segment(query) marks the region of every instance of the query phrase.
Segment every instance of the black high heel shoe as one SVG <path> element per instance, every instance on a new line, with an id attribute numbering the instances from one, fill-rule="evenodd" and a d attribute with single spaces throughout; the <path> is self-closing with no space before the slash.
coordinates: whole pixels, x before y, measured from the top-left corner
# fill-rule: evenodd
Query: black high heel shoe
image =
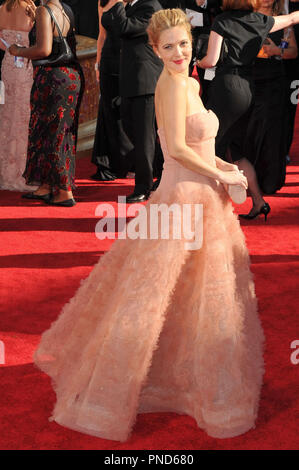
<path id="1" fill-rule="evenodd" d="M 260 210 L 252 214 L 239 214 L 239 217 L 249 220 L 255 219 L 258 215 L 263 214 L 265 218 L 265 222 L 267 221 L 267 217 L 271 210 L 270 206 L 268 203 L 264 203 Z"/>

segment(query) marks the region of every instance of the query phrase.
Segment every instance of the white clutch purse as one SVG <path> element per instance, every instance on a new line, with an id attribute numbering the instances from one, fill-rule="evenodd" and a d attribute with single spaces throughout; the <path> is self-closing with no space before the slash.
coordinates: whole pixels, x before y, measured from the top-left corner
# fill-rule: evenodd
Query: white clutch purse
<path id="1" fill-rule="evenodd" d="M 239 185 L 227 185 L 227 191 L 229 195 L 233 202 L 234 202 L 237 204 L 241 204 L 245 202 L 247 197 L 247 191 L 243 186 Z M 240 172 L 243 173 L 242 169 Z"/>

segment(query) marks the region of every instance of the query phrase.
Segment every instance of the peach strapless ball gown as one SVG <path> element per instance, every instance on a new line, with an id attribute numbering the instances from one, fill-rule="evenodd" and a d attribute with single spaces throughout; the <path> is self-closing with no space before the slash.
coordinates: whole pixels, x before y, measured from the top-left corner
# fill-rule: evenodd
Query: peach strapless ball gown
<path id="1" fill-rule="evenodd" d="M 244 237 L 228 196 L 222 184 L 186 169 L 169 156 L 162 128 L 159 132 L 165 160 L 164 171 L 160 185 L 146 206 L 147 214 L 154 203 L 203 204 L 203 241 L 201 249 L 186 249 L 184 239 L 136 239 L 116 240 L 109 252 L 102 257 L 51 328 L 44 333 L 35 357 L 36 364 L 52 378 L 57 397 L 56 405 L 51 419 L 64 426 L 92 435 L 108 439 L 123 441 L 128 439 L 138 412 L 174 412 L 191 415 L 210 436 L 221 438 L 232 437 L 243 433 L 254 427 L 257 414 L 263 371 L 263 334 L 257 312 L 257 305 Z M 186 142 L 206 161 L 215 166 L 214 140 L 218 127 L 218 120 L 213 112 L 200 112 L 186 118 Z"/>

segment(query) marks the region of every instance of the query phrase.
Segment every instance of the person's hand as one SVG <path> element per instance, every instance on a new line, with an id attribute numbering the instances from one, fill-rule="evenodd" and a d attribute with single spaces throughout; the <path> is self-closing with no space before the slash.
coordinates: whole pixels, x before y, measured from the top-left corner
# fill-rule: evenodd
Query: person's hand
<path id="1" fill-rule="evenodd" d="M 224 184 L 233 185 L 239 185 L 245 188 L 246 189 L 248 188 L 248 184 L 247 179 L 239 170 L 234 170 L 232 171 L 221 171 L 219 179 L 220 182 Z"/>
<path id="2" fill-rule="evenodd" d="M 99 70 L 96 70 L 96 79 L 99 84 L 100 81 L 100 75 Z"/>
<path id="3" fill-rule="evenodd" d="M 35 22 L 36 10 L 37 8 L 35 4 L 32 0 L 24 0 L 27 4 L 26 9 L 25 7 L 25 12 L 27 16 L 29 16 L 32 22 Z"/>
<path id="4" fill-rule="evenodd" d="M 269 57 L 276 55 L 280 55 L 281 53 L 281 49 L 270 39 L 272 38 L 267 37 L 267 44 L 265 44 L 263 45 L 263 49 L 266 55 Z"/>
<path id="5" fill-rule="evenodd" d="M 197 6 L 201 7 L 205 2 L 207 0 L 196 0 L 196 2 Z"/>
<path id="6" fill-rule="evenodd" d="M 15 44 L 14 44 L 10 46 L 8 50 L 9 53 L 14 56 L 17 56 L 20 48 Z"/>
<path id="7" fill-rule="evenodd" d="M 107 12 L 108 11 L 118 3 L 123 3 L 123 0 L 109 0 L 107 4 L 103 8 L 103 12 Z"/>

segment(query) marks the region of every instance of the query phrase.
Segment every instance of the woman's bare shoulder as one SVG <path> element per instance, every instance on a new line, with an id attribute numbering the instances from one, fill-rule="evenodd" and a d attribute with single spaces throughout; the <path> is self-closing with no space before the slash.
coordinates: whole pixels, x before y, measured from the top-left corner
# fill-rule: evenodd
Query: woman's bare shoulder
<path id="1" fill-rule="evenodd" d="M 169 74 L 165 75 L 161 75 L 158 81 L 156 89 L 155 100 L 156 108 L 156 112 L 160 126 L 161 128 L 161 117 L 169 114 L 175 112 L 176 109 L 184 109 L 187 98 L 188 86 L 188 77 L 183 76 L 178 74 L 176 75 Z"/>
<path id="2" fill-rule="evenodd" d="M 187 91 L 188 87 L 188 77 L 186 77 L 182 75 L 176 74 L 177 75 L 171 74 L 163 75 L 161 75 L 158 81 L 157 86 L 157 90 L 165 96 L 166 95 L 168 96 L 180 90 L 183 91 L 183 90 Z"/>

